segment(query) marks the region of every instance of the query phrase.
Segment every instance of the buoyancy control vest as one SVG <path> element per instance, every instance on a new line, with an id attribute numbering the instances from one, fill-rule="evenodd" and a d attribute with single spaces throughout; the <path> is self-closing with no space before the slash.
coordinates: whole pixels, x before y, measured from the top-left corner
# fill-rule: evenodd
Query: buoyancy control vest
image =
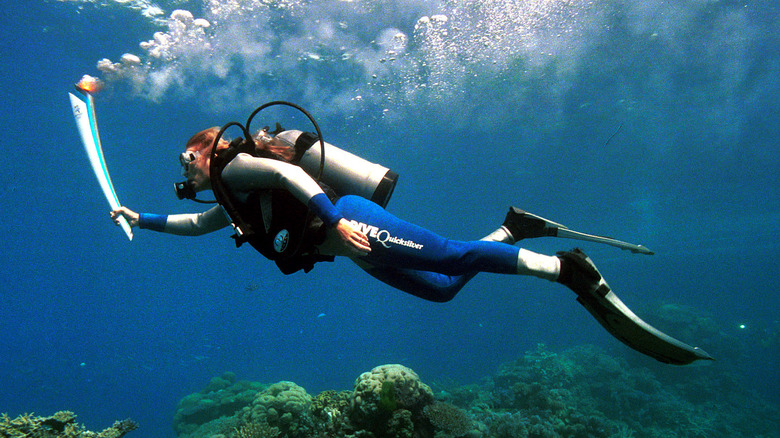
<path id="1" fill-rule="evenodd" d="M 232 236 L 238 248 L 244 243 L 248 243 L 265 257 L 274 261 L 283 274 L 291 274 L 302 269 L 306 272 L 310 272 L 316 262 L 333 260 L 333 256 L 324 256 L 317 253 L 316 246 L 324 241 L 326 232 L 323 222 L 309 211 L 308 207 L 284 189 L 266 189 L 254 191 L 242 196 L 235 194 L 226 186 L 221 177 L 223 169 L 240 153 L 246 153 L 259 157 L 280 159 L 277 157 L 263 156 L 256 151 L 253 143 L 238 139 L 230 143 L 228 148 L 217 151 L 211 169 L 212 188 L 216 198 L 228 214 L 237 233 Z M 320 184 L 323 190 L 334 203 L 338 196 L 328 187 Z"/>

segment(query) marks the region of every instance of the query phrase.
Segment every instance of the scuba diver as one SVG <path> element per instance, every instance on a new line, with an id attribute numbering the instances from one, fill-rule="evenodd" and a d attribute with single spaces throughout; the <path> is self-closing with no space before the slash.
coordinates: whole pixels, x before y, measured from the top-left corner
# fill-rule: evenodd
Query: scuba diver
<path id="1" fill-rule="evenodd" d="M 232 122 L 221 128 L 208 128 L 190 137 L 179 159 L 186 181 L 176 184 L 177 197 L 198 200 L 196 194 L 205 190 L 213 191 L 217 205 L 202 213 L 166 215 L 135 212 L 123 206 L 109 213 L 113 221 L 125 218 L 132 227 L 185 236 L 201 235 L 234 225 L 236 246 L 248 243 L 278 266 L 283 273 L 310 272 L 317 262 L 332 261 L 338 256 L 347 257 L 373 277 L 395 288 L 427 300 L 438 302 L 448 302 L 479 272 L 532 276 L 564 285 L 576 293 L 577 298 L 608 331 L 632 348 L 665 363 L 687 364 L 699 359 L 713 359 L 707 353 L 669 337 L 638 318 L 613 293 L 589 257 L 577 249 L 548 256 L 513 246 L 523 238 L 562 235 L 569 231 L 566 227 L 512 207 L 501 226 L 482 240 L 458 241 L 445 238 L 431 231 L 393 216 L 385 209 L 399 176 L 394 172 L 324 142 L 319 128 L 309 114 L 295 105 L 283 102 L 304 112 L 314 124 L 318 134 L 278 128 L 272 132 L 267 127 L 252 135 L 248 128 L 253 117 L 263 108 L 280 102 L 271 102 L 254 111 L 245 126 Z M 222 134 L 231 126 L 239 126 L 245 135 L 230 142 Z M 651 253 L 637 244 L 634 248 Z"/>

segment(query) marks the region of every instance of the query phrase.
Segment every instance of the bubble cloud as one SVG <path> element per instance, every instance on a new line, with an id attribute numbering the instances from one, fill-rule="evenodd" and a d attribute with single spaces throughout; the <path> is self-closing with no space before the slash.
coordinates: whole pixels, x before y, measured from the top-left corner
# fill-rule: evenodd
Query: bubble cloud
<path id="1" fill-rule="evenodd" d="M 414 110 L 437 110 L 445 117 L 467 117 L 478 113 L 496 99 L 512 101 L 514 113 L 535 105 L 548 107 L 552 118 L 564 105 L 564 100 L 584 74 L 609 77 L 641 75 L 636 80 L 656 80 L 635 69 L 636 64 L 658 69 L 663 60 L 653 59 L 658 53 L 684 58 L 697 51 L 688 40 L 705 10 L 714 10 L 713 2 L 674 3 L 652 2 L 549 0 L 435 0 L 358 1 L 292 0 L 219 0 L 158 2 L 114 0 L 126 6 L 147 11 L 170 10 L 166 17 L 149 13 L 162 29 L 139 44 L 137 53 L 123 55 L 117 63 L 104 58 L 97 65 L 107 81 L 118 86 L 128 85 L 133 94 L 155 101 L 197 98 L 215 112 L 239 105 L 248 106 L 273 98 L 293 99 L 320 113 L 359 114 L 363 111 L 391 116 Z M 721 32 L 738 33 L 751 26 L 743 11 L 724 8 L 703 38 L 717 42 Z M 720 49 L 742 54 L 751 40 L 726 38 L 708 62 L 715 64 Z M 730 58 L 716 80 L 726 81 L 746 71 L 741 58 Z M 621 81 L 626 109 L 637 104 Z M 617 40 L 631 42 L 618 53 Z M 651 85 L 666 93 L 663 81 Z M 504 94 L 496 96 L 496 88 L 505 88 Z M 188 6 L 202 17 L 180 8 Z M 659 79 L 671 72 L 658 72 Z M 612 59 L 604 56 L 614 50 Z"/>

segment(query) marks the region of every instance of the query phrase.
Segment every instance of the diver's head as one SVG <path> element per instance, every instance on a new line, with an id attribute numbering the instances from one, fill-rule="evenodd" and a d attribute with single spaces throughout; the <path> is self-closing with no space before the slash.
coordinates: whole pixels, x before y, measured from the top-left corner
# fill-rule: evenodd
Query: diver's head
<path id="1" fill-rule="evenodd" d="M 194 193 L 204 190 L 211 189 L 210 170 L 210 158 L 212 154 L 213 144 L 221 129 L 217 127 L 211 127 L 195 134 L 186 143 L 185 150 L 179 157 L 183 175 L 187 178 L 187 182 L 177 183 L 177 195 L 180 199 L 185 198 L 194 198 Z M 254 139 L 254 145 L 260 156 L 270 157 L 289 162 L 294 158 L 294 148 L 275 138 L 264 129 L 260 131 Z M 229 147 L 229 141 L 222 136 L 216 148 L 221 149 Z"/>

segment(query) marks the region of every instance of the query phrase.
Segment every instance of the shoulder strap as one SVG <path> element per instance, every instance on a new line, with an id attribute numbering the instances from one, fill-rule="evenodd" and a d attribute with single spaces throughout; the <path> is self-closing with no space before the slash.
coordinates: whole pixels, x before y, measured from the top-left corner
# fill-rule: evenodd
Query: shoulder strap
<path id="1" fill-rule="evenodd" d="M 222 178 L 222 172 L 225 166 L 236 157 L 239 153 L 250 150 L 254 150 L 254 145 L 249 141 L 245 141 L 239 137 L 230 142 L 228 149 L 218 150 L 214 158 L 210 164 L 210 175 L 212 190 L 218 203 L 224 208 L 226 212 L 233 222 L 236 233 L 233 237 L 238 248 L 256 233 L 252 224 L 245 220 L 239 212 L 237 200 L 226 187 Z"/>

